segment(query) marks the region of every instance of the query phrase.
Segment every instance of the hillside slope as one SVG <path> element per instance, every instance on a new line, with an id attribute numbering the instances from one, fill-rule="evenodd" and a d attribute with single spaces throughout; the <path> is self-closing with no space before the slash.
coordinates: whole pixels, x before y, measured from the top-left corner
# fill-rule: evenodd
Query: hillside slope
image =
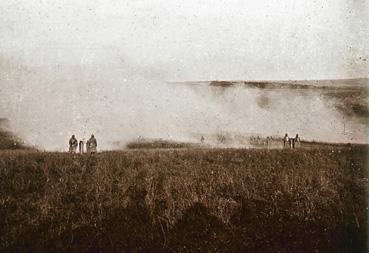
<path id="1" fill-rule="evenodd" d="M 7 127 L 8 122 L 6 119 L 2 118 L 0 118 L 0 150 L 9 149 L 13 149 L 11 150 L 18 149 L 31 149 L 25 145 L 24 145 L 23 141 L 16 137 L 12 132 L 8 130 L 8 125 Z"/>

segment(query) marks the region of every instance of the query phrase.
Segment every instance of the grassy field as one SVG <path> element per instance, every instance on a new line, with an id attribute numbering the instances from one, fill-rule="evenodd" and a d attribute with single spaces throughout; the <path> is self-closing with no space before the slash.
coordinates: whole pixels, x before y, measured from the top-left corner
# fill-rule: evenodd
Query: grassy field
<path id="1" fill-rule="evenodd" d="M 0 235 L 0 252 L 367 252 L 368 204 L 367 192 L 368 186 L 367 157 L 368 149 L 365 145 L 350 147 L 314 148 L 307 150 L 211 149 L 155 150 L 133 150 L 100 153 L 94 157 L 56 153 L 48 153 L 25 151 L 0 151 Z"/>

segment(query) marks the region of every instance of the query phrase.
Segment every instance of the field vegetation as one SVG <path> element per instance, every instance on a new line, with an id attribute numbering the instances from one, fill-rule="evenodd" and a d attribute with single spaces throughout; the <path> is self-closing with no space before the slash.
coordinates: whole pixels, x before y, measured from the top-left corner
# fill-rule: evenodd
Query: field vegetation
<path id="1" fill-rule="evenodd" d="M 103 152 L 93 156 L 27 151 L 0 151 L 0 235 L 0 252 L 367 252 L 368 205 L 367 192 L 368 187 L 367 156 L 368 146 L 345 146 L 294 150 L 230 149 L 182 149 L 154 150 L 150 149 Z"/>

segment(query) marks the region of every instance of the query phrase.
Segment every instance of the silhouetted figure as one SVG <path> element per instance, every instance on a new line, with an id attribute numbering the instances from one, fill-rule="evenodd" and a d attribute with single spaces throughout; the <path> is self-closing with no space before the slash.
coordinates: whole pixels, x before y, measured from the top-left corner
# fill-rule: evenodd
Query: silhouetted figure
<path id="1" fill-rule="evenodd" d="M 289 138 L 289 146 L 290 148 L 294 148 L 295 146 L 295 139 L 293 138 Z"/>
<path id="2" fill-rule="evenodd" d="M 301 146 L 300 138 L 298 134 L 297 133 L 294 139 L 294 149 L 296 147 L 297 148 Z"/>
<path id="3" fill-rule="evenodd" d="M 75 139 L 75 135 L 72 135 L 72 136 L 69 141 L 69 152 L 72 153 L 76 153 L 77 148 L 78 144 L 78 142 L 76 138 Z"/>
<path id="4" fill-rule="evenodd" d="M 89 155 L 90 151 L 90 142 L 88 139 L 86 142 L 86 153 L 88 153 Z"/>
<path id="5" fill-rule="evenodd" d="M 201 136 L 201 140 L 200 138 L 202 144 L 203 142 L 204 144 L 205 139 L 204 136 Z"/>
<path id="6" fill-rule="evenodd" d="M 289 138 L 287 133 L 286 133 L 283 139 L 283 146 L 286 147 L 287 147 L 287 144 L 289 144 Z"/>
<path id="7" fill-rule="evenodd" d="M 84 153 L 84 140 L 80 140 L 79 143 L 79 153 L 82 154 Z"/>
<path id="8" fill-rule="evenodd" d="M 97 141 L 93 134 L 92 134 L 90 138 L 87 143 L 88 143 L 88 152 L 91 154 L 95 154 L 97 151 Z"/>

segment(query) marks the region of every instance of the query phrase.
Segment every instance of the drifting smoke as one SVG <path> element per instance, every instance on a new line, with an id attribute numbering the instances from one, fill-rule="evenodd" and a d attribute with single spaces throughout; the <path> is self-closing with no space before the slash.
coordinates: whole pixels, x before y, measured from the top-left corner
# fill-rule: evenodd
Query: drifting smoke
<path id="1" fill-rule="evenodd" d="M 336 110 L 337 106 L 318 93 L 300 92 L 289 90 L 270 91 L 240 87 L 228 88 L 166 84 L 166 80 L 318 79 L 368 76 L 368 53 L 367 33 L 369 26 L 365 19 L 368 15 L 367 1 L 328 0 L 318 5 L 310 1 L 248 1 L 117 1 L 113 0 L 101 1 L 64 0 L 46 1 L 27 0 L 15 1 L 9 0 L 0 2 L 2 13 L 0 20 L 0 117 L 9 119 L 12 130 L 30 144 L 49 150 L 66 150 L 69 137 L 74 133 L 78 139 L 87 138 L 94 133 L 98 141 L 100 150 L 116 148 L 115 143 L 126 143 L 139 137 L 170 139 L 176 141 L 198 142 L 201 135 L 211 136 L 216 134 L 247 135 L 283 135 L 286 131 L 291 135 L 299 133 L 303 139 L 342 142 L 365 142 L 367 123 L 344 116 Z"/>
<path id="2" fill-rule="evenodd" d="M 323 98 L 317 93 L 288 90 L 269 91 L 238 86 L 229 88 L 213 87 L 206 85 L 198 86 L 179 84 L 170 84 L 159 80 L 158 75 L 150 78 L 137 70 L 135 75 L 126 76 L 120 68 L 115 68 L 111 66 L 67 69 L 58 67 L 49 70 L 31 69 L 2 60 L 2 76 L 6 77 L 2 82 L 0 94 L 0 116 L 8 118 L 13 131 L 28 143 L 47 150 L 66 150 L 69 137 L 74 133 L 78 139 L 88 138 L 92 132 L 98 139 L 100 149 L 114 149 L 117 142 L 125 144 L 140 137 L 179 141 L 198 142 L 198 136 L 202 134 L 209 136 L 221 133 L 230 133 L 240 135 L 258 134 L 262 136 L 275 135 L 282 136 L 286 131 L 291 135 L 299 133 L 303 139 L 336 142 L 366 142 L 367 126 L 353 120 L 347 120 L 336 110 L 332 102 Z"/>

